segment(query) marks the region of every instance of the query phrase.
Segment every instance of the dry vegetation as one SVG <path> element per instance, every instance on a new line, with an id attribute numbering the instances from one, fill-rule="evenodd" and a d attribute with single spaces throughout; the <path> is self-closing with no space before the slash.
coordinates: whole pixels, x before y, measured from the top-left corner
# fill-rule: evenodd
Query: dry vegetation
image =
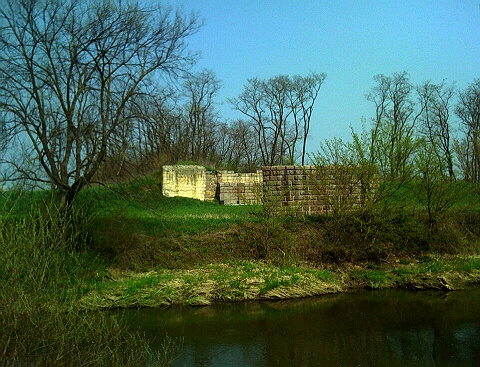
<path id="1" fill-rule="evenodd" d="M 81 300 L 82 306 L 88 309 L 137 307 L 153 307 L 177 305 L 207 305 L 217 302 L 235 302 L 253 300 L 299 298 L 342 292 L 361 288 L 378 289 L 400 287 L 415 290 L 432 289 L 450 291 L 480 283 L 480 256 L 460 256 L 456 255 L 433 258 L 396 260 L 392 263 L 377 266 L 369 263 L 315 266 L 306 264 L 285 266 L 276 266 L 260 261 L 243 261 L 224 264 L 211 264 L 187 270 L 178 269 L 135 272 L 111 268 L 108 272 L 108 279 L 101 288 L 87 294 Z"/>
<path id="2" fill-rule="evenodd" d="M 54 206 L 55 194 L 44 192 L 11 192 L 2 203 L 1 259 L 2 263 L 0 300 L 1 338 L 8 341 L 1 352 L 2 364 L 7 366 L 30 361 L 46 365 L 111 365 L 162 364 L 161 355 L 171 355 L 169 351 L 153 354 L 140 336 L 128 332 L 114 319 L 90 311 L 122 307 L 150 307 L 178 305 L 205 305 L 217 302 L 233 302 L 263 299 L 299 298 L 364 288 L 402 287 L 415 290 L 428 289 L 454 290 L 480 282 L 479 221 L 475 192 L 470 192 L 441 216 L 442 220 L 432 228 L 421 206 L 406 205 L 407 199 L 390 201 L 401 205 L 367 207 L 355 212 L 341 212 L 328 216 L 272 216 L 259 206 L 229 207 L 182 198 L 166 198 L 160 195 L 158 174 L 147 178 L 105 188 L 96 188 L 80 193 L 75 215 L 67 217 Z"/>

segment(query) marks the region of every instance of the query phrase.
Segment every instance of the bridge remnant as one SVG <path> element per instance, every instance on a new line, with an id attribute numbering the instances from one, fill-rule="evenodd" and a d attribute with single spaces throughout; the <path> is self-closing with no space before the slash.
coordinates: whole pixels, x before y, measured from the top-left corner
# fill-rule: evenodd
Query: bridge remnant
<path id="1" fill-rule="evenodd" d="M 286 166 L 266 166 L 254 173 L 236 173 L 232 171 L 208 171 L 204 166 L 188 165 L 163 166 L 163 183 L 162 192 L 167 197 L 180 196 L 203 200 L 218 200 L 221 204 L 230 205 L 263 204 L 275 212 L 280 212 L 302 214 L 328 214 L 334 212 L 340 208 L 349 209 L 363 204 L 366 199 L 366 193 L 370 188 L 355 171 L 344 167 Z"/>

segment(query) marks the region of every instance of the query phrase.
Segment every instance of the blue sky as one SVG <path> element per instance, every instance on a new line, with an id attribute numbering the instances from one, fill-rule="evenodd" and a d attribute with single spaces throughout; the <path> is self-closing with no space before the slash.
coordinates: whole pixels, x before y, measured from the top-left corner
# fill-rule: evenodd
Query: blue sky
<path id="1" fill-rule="evenodd" d="M 428 79 L 436 83 L 445 79 L 463 89 L 480 76 L 480 0 L 426 0 L 394 1 L 346 0 L 342 1 L 306 0 L 171 0 L 171 6 L 182 6 L 186 12 L 195 11 L 204 19 L 205 24 L 198 34 L 190 38 L 190 47 L 201 51 L 202 58 L 196 68 L 210 68 L 224 84 L 218 99 L 221 118 L 234 119 L 242 116 L 231 108 L 226 99 L 238 96 L 249 78 L 267 78 L 281 74 L 293 75 L 298 74 L 305 75 L 310 71 L 327 73 L 327 77 L 318 97 L 312 121 L 309 150 L 316 151 L 321 141 L 335 137 L 350 138 L 350 125 L 359 132 L 363 118 L 369 123 L 374 114 L 374 105 L 364 97 L 374 85 L 373 77 L 378 74 L 391 75 L 395 72 L 408 71 L 412 84 L 418 84 Z"/>

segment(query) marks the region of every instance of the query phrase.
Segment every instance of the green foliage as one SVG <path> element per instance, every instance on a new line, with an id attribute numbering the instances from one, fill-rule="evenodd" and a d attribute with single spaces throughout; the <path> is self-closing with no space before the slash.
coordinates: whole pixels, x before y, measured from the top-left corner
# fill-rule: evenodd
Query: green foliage
<path id="1" fill-rule="evenodd" d="M 90 314 L 80 310 L 77 306 L 78 299 L 101 284 L 105 275 L 105 264 L 89 251 L 83 230 L 88 220 L 83 211 L 75 211 L 67 217 L 54 206 L 43 205 L 24 217 L 4 215 L 0 217 L 0 317 L 0 338 L 3 342 L 0 352 L 0 366 L 30 365 L 41 366 L 117 366 L 160 365 L 159 359 L 154 354 L 140 335 L 128 331 L 113 317 L 103 313 Z"/>
<path id="2" fill-rule="evenodd" d="M 403 253 L 414 255 L 430 251 L 441 253 L 475 253 L 480 249 L 478 217 L 479 197 L 466 183 L 452 182 L 450 192 L 459 192 L 436 218 L 436 224 L 432 229 L 427 209 L 427 199 L 422 188 L 422 180 L 413 180 L 402 184 L 381 182 L 377 190 L 387 194 L 380 195 L 373 189 L 363 205 L 352 210 L 339 210 L 331 215 L 300 217 L 295 212 L 277 215 L 273 205 L 227 206 L 185 198 L 166 198 L 161 193 L 159 172 L 150 176 L 111 186 L 90 188 L 78 194 L 76 205 L 90 208 L 83 213 L 92 218 L 86 223 L 70 224 L 70 233 L 75 228 L 89 235 L 81 237 L 85 248 L 105 261 L 121 268 L 146 271 L 155 267 L 186 268 L 198 265 L 243 259 L 247 261 L 259 259 L 276 264 L 287 265 L 298 261 L 321 262 L 368 261 L 375 263 Z M 52 192 L 35 192 L 18 195 L 20 203 L 2 202 L 5 209 L 10 211 L 9 218 L 26 218 L 26 208 L 39 207 Z M 368 169 L 363 173 L 373 178 L 373 171 Z M 354 152 L 356 148 L 353 143 L 347 151 Z"/>
<path id="3" fill-rule="evenodd" d="M 480 270 L 480 259 L 468 259 L 460 266 L 460 270 L 463 271 L 470 272 L 476 270 Z"/>
<path id="4" fill-rule="evenodd" d="M 334 274 L 330 271 L 326 270 L 317 270 L 319 271 L 314 271 L 314 275 L 319 279 L 326 282 L 333 282 L 336 278 Z"/>
<path id="5" fill-rule="evenodd" d="M 394 74 L 394 79 L 380 76 L 376 79 L 379 84 L 368 98 L 377 103 L 377 113 L 380 113 L 371 130 L 363 129 L 361 133 L 352 132 L 352 142 L 345 142 L 340 139 L 333 139 L 322 144 L 318 153 L 311 156 L 318 167 L 331 166 L 347 171 L 352 186 L 360 182 L 364 196 L 362 205 L 352 206 L 346 201 L 334 211 L 331 217 L 325 216 L 322 220 L 323 225 L 322 258 L 333 261 L 352 259 L 377 260 L 402 251 L 414 254 L 427 251 L 446 253 L 476 252 L 479 248 L 478 243 L 479 233 L 471 217 L 478 217 L 479 197 L 465 182 L 456 181 L 448 160 L 440 153 L 447 148 L 435 140 L 429 141 L 418 138 L 414 133 L 414 119 L 393 120 L 391 106 L 389 100 L 391 91 L 408 98 L 411 88 L 408 82 L 408 74 Z M 412 113 L 410 100 L 405 99 L 397 107 L 407 112 L 405 119 Z M 405 88 L 397 90 L 393 86 Z"/>
<path id="6" fill-rule="evenodd" d="M 192 165 L 203 166 L 207 171 L 214 172 L 216 171 L 216 169 L 212 167 L 205 165 L 199 163 L 194 161 L 178 161 L 174 164 L 177 165 Z"/>
<path id="7" fill-rule="evenodd" d="M 352 278 L 357 281 L 365 284 L 366 288 L 376 289 L 381 288 L 386 286 L 389 280 L 389 276 L 383 271 L 378 269 L 368 269 L 360 271 L 354 270 L 352 273 Z"/>
<path id="8" fill-rule="evenodd" d="M 422 140 L 421 147 L 419 150 L 415 162 L 419 177 L 417 189 L 417 195 L 428 216 L 429 235 L 432 236 L 441 222 L 446 220 L 446 217 L 452 214 L 452 210 L 461 198 L 467 194 L 467 185 L 462 182 L 456 182 L 448 173 L 448 168 L 446 163 L 444 157 L 439 157 L 435 143 L 428 144 Z M 472 207 L 473 202 L 468 205 Z"/>
<path id="9" fill-rule="evenodd" d="M 117 188 L 97 188 L 94 206 L 101 215 L 95 218 L 90 235 L 96 250 L 122 267 L 140 270 L 154 266 L 177 267 L 181 268 L 236 259 L 261 259 L 278 264 L 287 264 L 293 261 L 371 261 L 375 263 L 399 253 L 419 254 L 426 251 L 457 253 L 476 251 L 480 229 L 475 220 L 478 198 L 460 182 L 452 183 L 453 187 L 451 191 L 460 193 L 439 218 L 440 223 L 431 230 L 421 180 L 413 180 L 400 184 L 382 182 L 378 189 L 381 195 L 374 190 L 362 206 L 350 211 L 341 210 L 330 216 L 323 215 L 304 218 L 289 214 L 281 215 L 276 214 L 274 205 L 226 206 L 184 198 L 166 198 L 159 193 L 158 179 L 151 177 L 142 181 L 128 182 Z M 367 169 L 364 173 L 373 177 L 373 170 Z"/>
<path id="10" fill-rule="evenodd" d="M 327 140 L 320 146 L 320 151 L 309 156 L 320 171 L 325 167 L 329 167 L 333 168 L 333 177 L 337 183 L 334 189 L 335 192 L 329 195 L 330 200 L 334 202 L 336 207 L 335 212 L 338 213 L 351 210 L 353 206 L 357 204 L 352 198 L 352 194 L 357 190 L 361 190 L 363 204 L 365 205 L 374 200 L 374 196 L 378 195 L 377 180 L 378 167 L 369 159 L 369 153 L 365 145 L 366 134 L 359 135 L 352 130 L 353 142 L 346 142 L 338 138 Z M 325 183 L 321 178 L 317 185 L 324 185 Z"/>

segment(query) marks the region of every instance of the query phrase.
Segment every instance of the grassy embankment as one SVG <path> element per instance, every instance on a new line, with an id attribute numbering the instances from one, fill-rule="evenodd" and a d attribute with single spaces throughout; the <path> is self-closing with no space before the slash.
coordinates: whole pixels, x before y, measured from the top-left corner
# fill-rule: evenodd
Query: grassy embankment
<path id="1" fill-rule="evenodd" d="M 166 338 L 162 350 L 152 351 L 144 337 L 128 330 L 114 317 L 102 312 L 91 312 L 80 306 L 81 298 L 105 280 L 107 262 L 92 250 L 88 237 L 89 216 L 82 210 L 75 211 L 69 221 L 52 204 L 48 193 L 31 192 L 17 193 L 9 192 L 8 199 L 1 201 L 0 230 L 0 341 L 0 366 L 167 366 L 179 346 L 179 342 Z"/>
<path id="2" fill-rule="evenodd" d="M 116 318 L 98 310 L 121 307 L 148 307 L 172 305 L 204 305 L 216 302 L 304 297 L 364 288 L 374 289 L 392 287 L 451 290 L 480 283 L 480 209 L 478 192 L 462 189 L 453 202 L 429 216 L 425 209 L 425 200 L 404 187 L 378 203 L 355 212 L 340 211 L 334 215 L 308 217 L 276 216 L 259 206 L 229 207 L 180 198 L 167 199 L 161 195 L 159 175 L 108 187 L 91 188 L 80 194 L 72 217 L 68 220 L 56 210 L 54 193 L 46 192 L 9 192 L 6 199 L 0 198 L 0 341 L 0 366 L 34 365 L 39 366 L 125 366 L 168 365 L 180 343 L 166 338 L 161 351 L 152 351 L 143 337 L 126 329 Z"/>
<path id="3" fill-rule="evenodd" d="M 182 198 L 166 198 L 161 195 L 159 175 L 107 188 L 90 189 L 79 196 L 79 203 L 88 204 L 90 219 L 85 230 L 88 253 L 99 257 L 97 276 L 85 281 L 76 302 L 85 309 L 173 305 L 171 304 L 202 305 L 214 302 L 302 297 L 362 288 L 406 287 L 413 289 L 456 289 L 480 281 L 480 259 L 479 255 L 480 218 L 477 194 L 465 191 L 449 209 L 438 213 L 434 228 L 419 199 L 405 190 L 389 198 L 389 202 L 354 213 L 302 218 L 291 216 L 275 217 L 259 206 L 229 207 Z M 29 205 L 39 200 L 39 194 L 30 193 L 28 198 L 16 201 L 12 211 L 21 216 Z"/>
<path id="4" fill-rule="evenodd" d="M 167 199 L 161 196 L 159 178 L 152 177 L 134 185 L 118 187 L 123 199 L 111 197 L 111 192 L 103 191 L 103 208 L 107 211 L 94 232 L 107 237 L 93 241 L 102 244 L 101 252 L 110 254 L 116 261 L 107 271 L 108 278 L 99 288 L 82 298 L 82 305 L 88 308 L 157 306 L 177 304 L 203 305 L 215 302 L 304 297 L 361 288 L 407 287 L 413 289 L 455 289 L 480 281 L 479 238 L 480 234 L 478 196 L 469 190 L 464 190 L 447 210 L 437 212 L 433 228 L 419 197 L 406 189 L 399 190 L 386 201 L 360 212 L 302 218 L 293 216 L 276 217 L 260 206 L 240 207 L 229 207 L 182 198 Z"/>

